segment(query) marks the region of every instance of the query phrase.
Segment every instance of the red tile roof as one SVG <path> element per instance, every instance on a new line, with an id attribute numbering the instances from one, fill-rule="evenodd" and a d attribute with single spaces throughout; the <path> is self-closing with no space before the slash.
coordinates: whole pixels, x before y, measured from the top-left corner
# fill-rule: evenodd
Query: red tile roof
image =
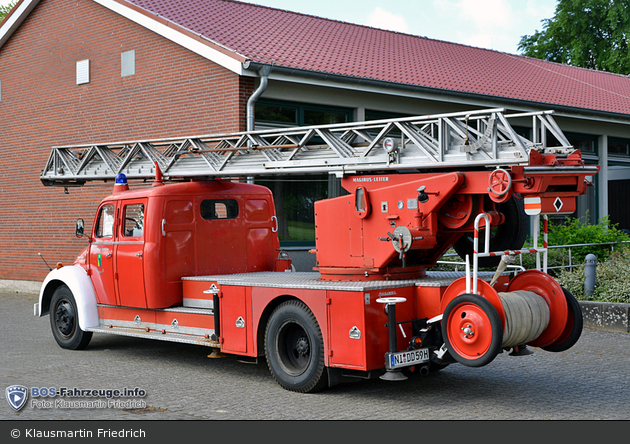
<path id="1" fill-rule="evenodd" d="M 311 16 L 303 14 L 230 0 L 123 0 L 138 6 L 151 14 L 156 14 L 188 30 L 199 34 L 244 56 L 253 61 L 306 70 L 432 88 L 616 113 L 630 114 L 630 77 L 573 67 L 521 56 L 441 41 Z"/>

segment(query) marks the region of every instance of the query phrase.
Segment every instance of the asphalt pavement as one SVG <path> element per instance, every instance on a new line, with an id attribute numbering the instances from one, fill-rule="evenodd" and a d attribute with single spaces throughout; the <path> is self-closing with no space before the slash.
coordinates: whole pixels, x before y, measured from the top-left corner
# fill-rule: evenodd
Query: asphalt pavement
<path id="1" fill-rule="evenodd" d="M 336 386 L 320 393 L 306 395 L 286 391 L 274 382 L 264 361 L 258 363 L 244 362 L 234 356 L 217 359 L 208 358 L 210 350 L 205 347 L 100 334 L 95 334 L 87 350 L 70 351 L 60 348 L 52 337 L 48 316 L 39 319 L 33 315 L 33 304 L 38 301 L 36 295 L 2 291 L 0 295 L 0 386 L 0 420 L 32 421 L 41 420 L 127 420 L 131 421 L 208 420 L 396 420 L 407 421 L 430 420 L 513 420 L 561 420 L 568 421 L 607 420 L 624 421 L 630 419 L 630 334 L 586 328 L 576 346 L 563 353 L 551 353 L 534 348 L 534 355 L 517 357 L 502 353 L 490 365 L 480 368 L 470 368 L 456 364 L 424 377 L 416 377 L 400 382 L 389 382 L 378 379 Z M 16 411 L 7 402 L 5 388 L 14 385 L 40 389 L 40 397 L 31 396 L 22 410 Z M 58 392 L 62 389 L 102 390 L 94 396 L 61 397 Z M 143 396 L 107 397 L 107 390 L 142 390 Z M 56 397 L 42 396 L 42 388 L 56 390 Z M 93 401 L 91 408 L 77 402 Z"/>

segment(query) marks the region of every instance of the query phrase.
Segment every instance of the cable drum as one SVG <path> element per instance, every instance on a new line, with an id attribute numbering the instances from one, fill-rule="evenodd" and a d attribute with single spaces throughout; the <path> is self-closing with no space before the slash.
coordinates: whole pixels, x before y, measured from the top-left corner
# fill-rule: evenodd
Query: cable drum
<path id="1" fill-rule="evenodd" d="M 533 341 L 541 335 L 549 325 L 550 319 L 550 309 L 543 297 L 533 292 L 521 290 L 510 292 L 499 292 L 498 294 L 505 312 L 505 323 L 503 337 L 502 347 L 506 348 L 526 344 Z"/>

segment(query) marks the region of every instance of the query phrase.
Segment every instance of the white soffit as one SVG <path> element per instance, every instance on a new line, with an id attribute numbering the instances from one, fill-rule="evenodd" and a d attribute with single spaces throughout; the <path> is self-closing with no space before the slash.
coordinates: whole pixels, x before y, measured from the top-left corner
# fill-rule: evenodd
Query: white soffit
<path id="1" fill-rule="evenodd" d="M 17 8 L 4 22 L 0 28 L 0 48 L 3 46 L 13 33 L 20 25 L 23 21 L 39 2 L 39 0 L 23 0 L 17 7 Z"/>

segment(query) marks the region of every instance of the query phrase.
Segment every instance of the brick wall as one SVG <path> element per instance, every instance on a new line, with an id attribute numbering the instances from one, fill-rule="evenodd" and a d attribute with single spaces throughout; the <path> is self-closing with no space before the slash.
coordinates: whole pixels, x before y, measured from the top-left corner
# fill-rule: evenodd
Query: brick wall
<path id="1" fill-rule="evenodd" d="M 11 38 L 0 50 L 0 79 L 2 90 L 0 108 L 0 279 L 42 280 L 49 271 L 38 256 L 39 251 L 52 266 L 59 261 L 69 264 L 87 243 L 86 238 L 74 238 L 74 222 L 79 217 L 86 219 L 86 229 L 91 229 L 95 208 L 100 199 L 111 192 L 113 184 L 89 184 L 81 188 L 71 188 L 68 196 L 59 188 L 44 187 L 38 179 L 48 157 L 51 146 L 84 143 L 204 134 L 245 129 L 246 102 L 255 87 L 252 78 L 243 78 L 171 42 L 91 1 L 42 0 Z M 121 52 L 135 50 L 135 75 L 121 78 Z M 76 61 L 90 59 L 90 84 L 76 85 Z"/>

